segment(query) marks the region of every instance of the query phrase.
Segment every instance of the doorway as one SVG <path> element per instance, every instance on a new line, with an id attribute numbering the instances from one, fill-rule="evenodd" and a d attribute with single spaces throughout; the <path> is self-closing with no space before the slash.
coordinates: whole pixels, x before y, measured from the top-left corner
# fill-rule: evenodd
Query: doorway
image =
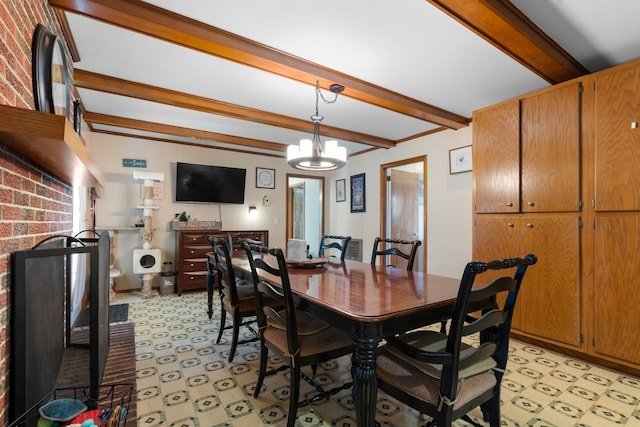
<path id="1" fill-rule="evenodd" d="M 287 207 L 287 223 L 286 227 L 287 233 L 286 240 L 293 239 L 306 240 L 310 250 L 310 254 L 316 255 L 320 244 L 320 239 L 324 232 L 324 198 L 325 181 L 324 177 L 292 174 L 287 174 L 287 195 L 286 199 Z"/>
<path id="2" fill-rule="evenodd" d="M 380 233 L 383 237 L 408 240 L 421 240 L 422 244 L 418 249 L 414 266 L 414 271 L 426 272 L 426 263 L 427 259 L 426 240 L 427 213 L 426 204 L 425 183 L 427 159 L 424 155 L 396 162 L 381 165 L 380 175 L 381 179 L 380 185 L 381 191 L 381 228 Z"/>

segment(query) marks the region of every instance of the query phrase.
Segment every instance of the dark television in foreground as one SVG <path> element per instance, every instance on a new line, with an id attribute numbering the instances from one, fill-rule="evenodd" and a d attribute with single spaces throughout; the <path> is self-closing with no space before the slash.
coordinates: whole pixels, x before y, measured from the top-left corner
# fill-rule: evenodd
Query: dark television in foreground
<path id="1" fill-rule="evenodd" d="M 243 204 L 244 202 L 246 175 L 246 169 L 194 164 L 177 162 L 176 175 L 176 187 L 175 198 L 176 202 L 226 203 L 233 204 Z"/>

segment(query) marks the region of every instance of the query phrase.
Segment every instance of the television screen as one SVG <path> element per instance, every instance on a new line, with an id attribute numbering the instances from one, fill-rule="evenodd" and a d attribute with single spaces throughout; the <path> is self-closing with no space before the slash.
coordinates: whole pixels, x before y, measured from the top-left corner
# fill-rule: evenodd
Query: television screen
<path id="1" fill-rule="evenodd" d="M 176 202 L 228 203 L 233 204 L 243 204 L 245 191 L 246 169 L 184 163 L 178 162 L 176 170 L 176 187 L 175 198 Z"/>

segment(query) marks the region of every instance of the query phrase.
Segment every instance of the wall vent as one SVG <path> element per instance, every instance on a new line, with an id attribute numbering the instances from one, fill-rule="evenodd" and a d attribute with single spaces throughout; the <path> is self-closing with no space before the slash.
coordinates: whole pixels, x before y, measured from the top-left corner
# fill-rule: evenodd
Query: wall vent
<path id="1" fill-rule="evenodd" d="M 362 239 L 351 239 L 347 247 L 345 258 L 351 260 L 358 261 L 362 262 Z"/>

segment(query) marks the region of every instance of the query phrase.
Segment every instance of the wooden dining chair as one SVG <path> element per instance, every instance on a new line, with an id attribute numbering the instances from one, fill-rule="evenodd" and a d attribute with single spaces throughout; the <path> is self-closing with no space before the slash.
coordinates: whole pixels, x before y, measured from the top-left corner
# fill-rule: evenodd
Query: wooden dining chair
<path id="1" fill-rule="evenodd" d="M 405 240 L 376 237 L 373 247 L 371 262 L 374 266 L 378 257 L 385 259 L 385 265 L 390 266 L 397 267 L 395 261 L 390 262 L 386 262 L 387 257 L 392 256 L 397 256 L 406 260 L 406 270 L 412 271 L 418 248 L 423 243 L 419 240 Z"/>
<path id="2" fill-rule="evenodd" d="M 246 243 L 256 245 L 264 245 L 267 243 L 261 239 L 255 239 L 259 236 L 254 232 L 228 232 L 227 236 L 231 257 L 238 256 L 244 257 L 246 255 L 244 249 L 242 249 L 242 243 Z"/>
<path id="3" fill-rule="evenodd" d="M 450 426 L 455 419 L 462 418 L 473 425 L 478 425 L 466 414 L 475 407 L 481 406 L 486 420 L 494 427 L 500 426 L 500 392 L 501 382 L 507 363 L 511 323 L 517 297 L 527 268 L 537 262 L 536 256 L 530 254 L 522 258 L 514 258 L 487 262 L 468 262 L 462 276 L 448 335 L 432 330 L 418 330 L 386 339 L 387 343 L 379 348 L 376 367 L 379 389 L 407 405 L 433 418 L 429 425 Z M 516 269 L 514 276 L 501 276 L 485 286 L 473 288 L 476 277 L 487 270 Z M 483 301 L 493 302 L 493 308 L 483 310 L 479 319 L 468 315 L 474 304 Z M 463 338 L 479 332 L 479 345 L 473 345 Z M 496 295 L 500 293 L 506 293 L 506 299 L 502 307 L 498 307 Z"/>
<path id="4" fill-rule="evenodd" d="M 221 305 L 220 326 L 216 344 L 220 343 L 224 330 L 232 328 L 232 341 L 228 361 L 232 363 L 238 343 L 244 344 L 259 340 L 257 331 L 253 330 L 255 337 L 239 340 L 239 326 L 245 326 L 252 330 L 250 326 L 256 319 L 256 302 L 254 288 L 252 280 L 237 279 L 232 265 L 230 252 L 226 239 L 213 236 L 207 236 L 207 240 L 211 243 L 215 260 L 213 265 L 215 277 L 215 282 L 218 288 Z M 226 327 L 226 316 L 228 312 L 233 322 L 231 326 Z"/>
<path id="5" fill-rule="evenodd" d="M 346 250 L 351 239 L 351 236 L 331 235 L 323 235 L 321 238 L 318 254 L 319 257 L 323 257 L 325 250 L 330 250 L 335 249 L 339 251 L 339 257 L 341 261 L 345 259 Z"/>
<path id="6" fill-rule="evenodd" d="M 285 369 L 290 368 L 290 387 L 287 426 L 293 427 L 296 420 L 297 409 L 323 399 L 328 398 L 339 391 L 353 386 L 350 382 L 326 391 L 309 376 L 301 372 L 302 366 L 311 366 L 313 370 L 317 364 L 353 353 L 353 340 L 348 332 L 331 326 L 323 321 L 295 307 L 285 256 L 281 249 L 255 245 L 244 244 L 251 269 L 256 294 L 257 316 L 261 346 L 259 375 L 254 392 L 254 398 L 261 392 L 265 377 Z M 312 385 L 317 393 L 299 402 L 300 377 Z M 284 363 L 283 367 L 267 372 L 268 351 L 274 352 Z M 279 299 L 284 307 L 280 311 L 264 305 L 265 298 Z M 260 278 L 266 273 L 278 279 L 279 284 L 270 283 Z"/>

